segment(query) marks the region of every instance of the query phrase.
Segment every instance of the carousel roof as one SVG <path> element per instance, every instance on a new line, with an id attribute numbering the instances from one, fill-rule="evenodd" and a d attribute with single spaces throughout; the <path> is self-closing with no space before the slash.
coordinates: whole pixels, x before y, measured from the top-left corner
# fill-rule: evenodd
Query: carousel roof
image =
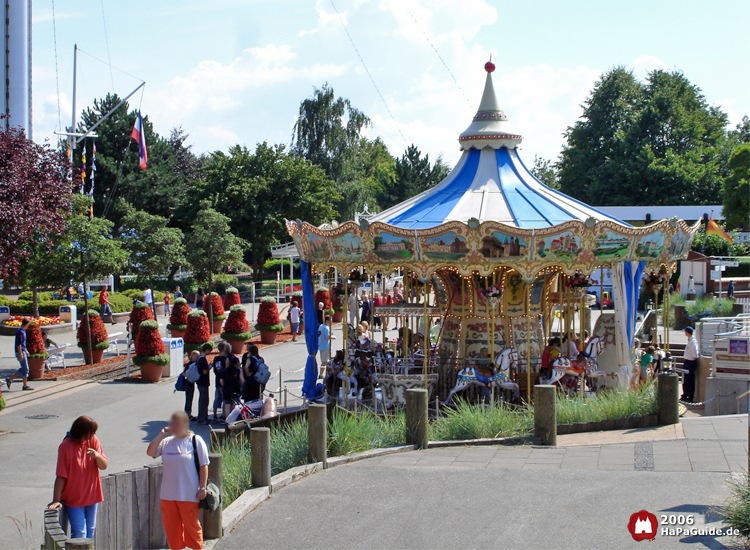
<path id="1" fill-rule="evenodd" d="M 470 125 L 458 138 L 463 152 L 462 157 L 448 176 L 436 186 L 380 213 L 370 219 L 406 229 L 423 229 L 435 227 L 450 221 L 467 221 L 475 217 L 479 222 L 494 221 L 525 229 L 546 228 L 573 220 L 585 221 L 590 218 L 600 221 L 610 221 L 625 226 L 629 225 L 617 219 L 548 187 L 532 175 L 518 155 L 517 148 L 523 137 L 514 130 L 499 105 L 492 81 L 493 64 L 489 62 L 485 66 L 487 77 L 480 106 Z"/>

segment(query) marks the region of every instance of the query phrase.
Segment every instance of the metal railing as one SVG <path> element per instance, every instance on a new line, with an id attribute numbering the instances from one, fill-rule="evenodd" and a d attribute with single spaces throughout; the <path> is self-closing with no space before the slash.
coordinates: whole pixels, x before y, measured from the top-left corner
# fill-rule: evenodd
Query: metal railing
<path id="1" fill-rule="evenodd" d="M 697 337 L 699 341 L 701 354 L 705 356 L 710 356 L 713 354 L 714 344 L 717 339 L 726 338 L 731 336 L 750 332 L 750 314 L 742 314 L 734 317 L 716 318 L 706 318 L 701 320 L 698 324 L 698 333 Z"/>

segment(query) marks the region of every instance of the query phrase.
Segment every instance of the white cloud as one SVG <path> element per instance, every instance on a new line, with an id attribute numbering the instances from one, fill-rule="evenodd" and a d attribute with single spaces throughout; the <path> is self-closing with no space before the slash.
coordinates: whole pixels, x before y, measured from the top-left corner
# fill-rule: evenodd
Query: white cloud
<path id="1" fill-rule="evenodd" d="M 317 26 L 312 29 L 299 31 L 298 36 L 303 37 L 309 35 L 313 35 L 333 24 L 337 26 L 342 24 L 346 25 L 348 22 L 346 14 L 346 10 L 339 10 L 338 14 L 332 9 L 328 11 L 330 4 L 328 0 L 317 0 L 316 5 L 316 11 L 318 15 L 318 19 Z M 366 2 L 366 1 L 354 2 L 352 7 L 356 9 L 362 4 Z"/>
<path id="2" fill-rule="evenodd" d="M 636 77 L 640 80 L 645 80 L 649 73 L 655 70 L 668 70 L 669 66 L 658 58 L 648 55 L 641 55 L 632 63 L 631 67 Z"/>

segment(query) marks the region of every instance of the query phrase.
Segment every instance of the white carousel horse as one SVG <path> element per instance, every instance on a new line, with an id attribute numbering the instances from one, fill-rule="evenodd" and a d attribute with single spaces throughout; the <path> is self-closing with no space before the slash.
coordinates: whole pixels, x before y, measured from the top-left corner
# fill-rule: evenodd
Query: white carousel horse
<path id="1" fill-rule="evenodd" d="M 519 385 L 511 381 L 509 376 L 510 370 L 518 361 L 518 353 L 516 348 L 511 347 L 503 350 L 495 356 L 493 375 L 488 377 L 480 375 L 477 368 L 471 367 L 467 367 L 458 372 L 456 385 L 449 393 L 445 402 L 446 404 L 450 404 L 454 393 L 464 390 L 474 384 L 482 386 L 488 389 L 495 387 L 511 391 L 512 399 L 515 400 L 520 394 Z M 501 394 L 501 401 L 504 399 Z"/>
<path id="2" fill-rule="evenodd" d="M 606 385 L 606 378 L 607 374 L 605 371 L 597 369 L 597 357 L 603 350 L 605 346 L 605 339 L 602 335 L 590 339 L 584 351 L 586 358 L 586 368 L 585 375 L 590 387 L 595 391 L 603 389 Z"/>
<path id="3" fill-rule="evenodd" d="M 597 381 L 596 390 L 607 384 L 602 384 L 602 381 L 606 381 L 606 371 L 597 370 L 596 357 L 600 354 L 604 347 L 604 337 L 599 336 L 591 339 L 582 354 L 585 359 L 585 364 L 582 368 L 566 357 L 560 357 L 553 361 L 551 365 L 552 371 L 552 377 L 545 383 L 561 385 L 560 381 L 566 376 L 578 378 L 582 375 L 591 382 L 593 387 L 593 381 Z"/>

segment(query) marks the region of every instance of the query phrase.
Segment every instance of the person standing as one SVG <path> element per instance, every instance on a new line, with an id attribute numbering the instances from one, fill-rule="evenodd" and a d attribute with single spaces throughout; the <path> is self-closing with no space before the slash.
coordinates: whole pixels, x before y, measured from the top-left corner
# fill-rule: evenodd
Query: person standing
<path id="1" fill-rule="evenodd" d="M 17 330 L 15 336 L 14 350 L 16 355 L 16 359 L 19 361 L 20 367 L 13 375 L 6 379 L 7 388 L 10 389 L 12 382 L 15 378 L 21 376 L 23 383 L 22 390 L 29 391 L 33 389 L 28 384 L 28 379 L 29 371 L 28 362 L 27 339 L 26 330 L 30 323 L 29 318 L 25 318 L 21 321 L 21 325 Z"/>
<path id="2" fill-rule="evenodd" d="M 256 379 L 254 374 L 258 372 L 258 364 L 265 361 L 259 356 L 259 351 L 257 346 L 247 341 L 246 346 L 246 350 L 241 359 L 243 374 L 245 381 L 244 387 L 242 390 L 242 397 L 245 402 L 254 401 L 261 399 L 265 386 L 260 384 Z"/>
<path id="3" fill-rule="evenodd" d="M 362 293 L 361 306 L 361 313 L 360 322 L 365 321 L 369 323 L 372 304 L 369 298 L 369 294 L 363 291 Z"/>
<path id="4" fill-rule="evenodd" d="M 163 473 L 160 493 L 162 517 L 169 549 L 201 549 L 203 545 L 202 530 L 199 519 L 199 502 L 205 498 L 208 479 L 208 468 L 209 460 L 207 447 L 203 439 L 189 430 L 189 422 L 187 414 L 181 411 L 172 414 L 169 424 L 152 440 L 147 449 L 148 456 L 155 458 L 162 457 Z"/>
<path id="5" fill-rule="evenodd" d="M 228 417 L 236 403 L 240 400 L 242 388 L 245 382 L 239 359 L 235 356 L 230 354 L 226 366 L 222 372 L 219 381 L 222 388 L 223 402 L 223 416 L 225 420 Z"/>
<path id="6" fill-rule="evenodd" d="M 319 302 L 318 307 L 316 311 L 317 316 L 318 324 L 323 324 L 324 320 L 325 311 L 324 308 L 325 307 L 323 302 Z"/>
<path id="7" fill-rule="evenodd" d="M 100 314 L 103 320 L 104 316 L 108 316 L 110 321 L 112 325 L 116 324 L 114 320 L 112 311 L 111 306 L 109 302 L 109 297 L 106 284 L 103 289 L 99 294 Z"/>
<path id="8" fill-rule="evenodd" d="M 149 306 L 156 317 L 155 312 L 153 296 L 153 293 L 149 285 L 147 284 L 143 294 L 144 298 L 144 302 Z"/>
<path id="9" fill-rule="evenodd" d="M 183 296 L 183 294 L 181 291 L 180 286 L 176 286 L 174 294 L 175 299 L 184 297 Z"/>
<path id="10" fill-rule="evenodd" d="M 299 334 L 300 314 L 300 310 L 298 306 L 296 301 L 292 301 L 291 306 L 289 312 L 289 319 L 291 326 L 291 331 L 293 336 L 292 341 L 296 342 L 297 335 Z"/>
<path id="11" fill-rule="evenodd" d="M 217 414 L 217 410 L 223 410 L 224 403 L 223 390 L 220 380 L 223 370 L 226 368 L 228 360 L 228 356 L 231 352 L 230 346 L 224 342 L 220 342 L 217 346 L 218 354 L 214 357 L 213 364 L 213 369 L 215 377 L 215 393 L 213 405 L 213 421 L 216 422 L 221 420 Z"/>
<path id="12" fill-rule="evenodd" d="M 197 362 L 200 354 L 197 350 L 193 350 L 190 355 L 190 360 L 187 365 L 184 366 L 183 374 L 185 378 L 185 405 L 184 409 L 189 418 L 190 421 L 195 421 L 198 419 L 192 415 L 192 411 L 195 389 L 195 382 L 192 382 L 188 377 L 188 372 L 194 365 L 197 370 Z"/>
<path id="13" fill-rule="evenodd" d="M 203 309 L 205 294 L 205 293 L 202 287 L 199 287 L 194 299 L 194 305 L 196 309 Z"/>
<path id="14" fill-rule="evenodd" d="M 348 310 L 349 319 L 349 323 L 352 327 L 356 327 L 357 323 L 357 319 L 359 308 L 359 304 L 356 293 L 356 289 L 352 288 L 348 298 L 347 306 Z"/>
<path id="15" fill-rule="evenodd" d="M 335 335 L 332 335 L 329 327 L 330 320 L 330 316 L 326 315 L 323 323 L 318 326 L 318 344 L 320 356 L 320 365 L 319 378 L 323 378 L 325 374 L 325 368 L 330 358 L 330 348 L 331 340 L 336 338 Z"/>
<path id="16" fill-rule="evenodd" d="M 376 292 L 372 304 L 373 308 L 383 307 L 384 303 L 379 292 Z M 376 314 L 373 318 L 373 332 L 380 329 L 382 326 L 381 317 Z M 373 311 L 377 311 L 374 308 Z"/>
<path id="17" fill-rule="evenodd" d="M 66 287 L 65 292 L 66 296 L 66 300 L 69 302 L 73 302 L 73 292 L 72 283 L 69 283 Z"/>
<path id="18" fill-rule="evenodd" d="M 733 299 L 734 295 L 735 287 L 735 282 L 734 280 L 730 280 L 727 290 L 727 298 L 732 299 Z"/>
<path id="19" fill-rule="evenodd" d="M 164 300 L 164 308 L 165 316 L 168 317 L 170 316 L 170 311 L 171 297 L 169 292 L 168 289 L 165 293 Z"/>
<path id="20" fill-rule="evenodd" d="M 685 350 L 683 368 L 688 371 L 684 375 L 682 396 L 680 398 L 681 401 L 692 403 L 694 400 L 695 384 L 695 375 L 698 364 L 698 360 L 700 356 L 700 352 L 697 340 L 693 334 L 694 330 L 693 327 L 687 326 L 684 331 L 687 338 L 687 345 Z"/>
<path id="21" fill-rule="evenodd" d="M 212 351 L 212 345 L 209 343 L 204 343 L 201 352 L 196 364 L 197 364 L 200 376 L 196 384 L 199 393 L 197 422 L 204 425 L 208 424 L 208 409 L 209 399 L 210 377 L 211 368 L 208 362 L 206 355 Z"/>
<path id="22" fill-rule="evenodd" d="M 393 304 L 393 299 L 390 291 L 386 291 L 383 299 L 383 303 L 385 306 L 389 306 Z M 383 327 L 384 332 L 388 330 L 389 320 L 389 316 L 381 316 Z"/>
<path id="23" fill-rule="evenodd" d="M 107 469 L 108 462 L 96 434 L 98 427 L 96 421 L 87 416 L 80 416 L 73 423 L 70 430 L 59 446 L 53 496 L 53 501 L 46 507 L 53 510 L 65 507 L 71 530 L 71 538 L 94 538 L 98 503 L 104 501 L 99 471 Z"/>

